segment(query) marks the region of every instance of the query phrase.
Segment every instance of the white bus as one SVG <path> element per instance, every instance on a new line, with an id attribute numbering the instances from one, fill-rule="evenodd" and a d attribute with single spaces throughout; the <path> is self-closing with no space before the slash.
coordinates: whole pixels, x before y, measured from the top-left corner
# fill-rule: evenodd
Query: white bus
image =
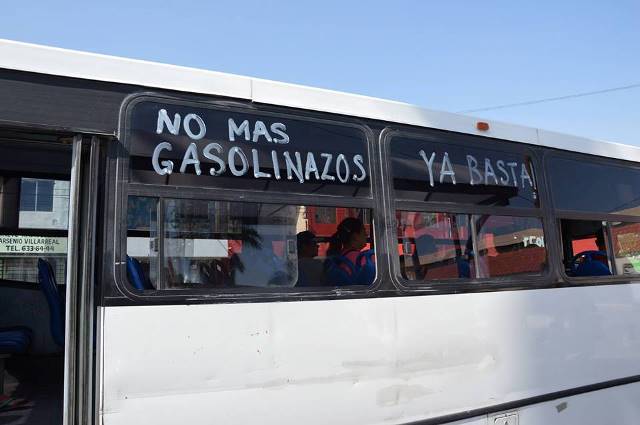
<path id="1" fill-rule="evenodd" d="M 0 40 L 0 332 L 0 423 L 59 424 L 453 424 L 636 424 L 640 418 L 640 148 L 428 110 L 400 103 L 206 71 Z"/>

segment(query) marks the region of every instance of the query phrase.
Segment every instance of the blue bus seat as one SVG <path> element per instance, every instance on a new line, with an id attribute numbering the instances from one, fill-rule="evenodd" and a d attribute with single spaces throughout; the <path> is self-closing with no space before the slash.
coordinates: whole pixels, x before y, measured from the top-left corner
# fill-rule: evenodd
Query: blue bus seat
<path id="1" fill-rule="evenodd" d="M 64 303 L 59 294 L 53 269 L 49 262 L 41 258 L 38 261 L 38 279 L 42 290 L 48 303 L 50 316 L 50 326 L 51 334 L 55 343 L 60 347 L 64 347 L 65 331 L 65 326 Z"/>
<path id="2" fill-rule="evenodd" d="M 372 283 L 375 278 L 376 271 L 373 259 L 374 255 L 374 251 L 370 249 L 359 253 L 356 259 L 355 264 L 344 255 L 329 256 L 325 262 L 325 272 L 329 283 L 336 286 L 359 285 L 368 285 Z M 348 270 L 343 269 L 343 264 Z"/>
<path id="3" fill-rule="evenodd" d="M 136 289 L 142 291 L 146 289 L 153 289 L 147 280 L 144 272 L 142 266 L 138 260 L 127 255 L 126 259 L 127 263 L 127 275 L 132 286 Z"/>
<path id="4" fill-rule="evenodd" d="M 571 270 L 570 275 L 575 277 L 598 276 L 606 276 L 612 274 L 605 262 L 607 261 L 607 252 L 591 250 L 592 251 L 585 251 L 575 255 L 571 261 Z"/>

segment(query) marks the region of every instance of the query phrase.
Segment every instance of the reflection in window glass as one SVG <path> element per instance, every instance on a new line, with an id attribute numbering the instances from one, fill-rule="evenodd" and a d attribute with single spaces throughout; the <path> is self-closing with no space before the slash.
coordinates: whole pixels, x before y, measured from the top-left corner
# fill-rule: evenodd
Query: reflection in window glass
<path id="1" fill-rule="evenodd" d="M 37 187 L 37 180 L 33 179 L 27 179 L 23 178 L 21 182 L 20 197 L 20 211 L 36 211 Z"/>
<path id="2" fill-rule="evenodd" d="M 602 221 L 576 220 L 561 220 L 561 226 L 565 271 L 568 276 L 576 277 L 597 276 L 602 276 L 611 275 L 611 266 L 606 243 L 606 223 Z"/>
<path id="3" fill-rule="evenodd" d="M 477 233 L 478 271 L 478 276 L 483 278 L 503 276 L 517 274 L 541 274 L 546 266 L 546 252 L 544 235 L 541 219 L 533 217 L 520 217 L 484 215 L 477 216 L 475 224 Z"/>
<path id="4" fill-rule="evenodd" d="M 371 283 L 375 274 L 374 268 L 369 281 L 360 280 L 373 260 L 363 254 L 370 247 L 371 224 L 364 222 L 366 209 L 322 207 L 324 217 L 334 217 L 336 219 L 316 221 L 318 207 L 293 205 L 215 201 L 144 198 L 131 196 L 129 200 L 128 254 L 142 264 L 145 279 L 149 275 L 151 286 L 159 289 L 255 287 L 259 288 L 279 288 L 333 286 Z M 351 233 L 340 232 L 343 243 L 336 252 L 336 235 L 345 222 L 360 224 L 348 229 Z M 156 219 L 158 208 L 162 209 L 162 234 L 160 240 L 155 239 L 159 226 Z M 154 275 L 154 263 L 159 257 L 159 250 L 163 254 L 157 269 L 162 271 L 163 280 Z M 349 267 L 347 261 L 351 261 L 353 267 Z"/>
<path id="5" fill-rule="evenodd" d="M 434 213 L 428 213 L 397 211 L 400 259 L 402 276 L 409 280 L 430 280 L 468 278 L 475 277 L 475 270 L 472 257 L 473 251 L 468 215 L 462 214 Z"/>
<path id="6" fill-rule="evenodd" d="M 577 160 L 562 158 L 552 158 L 549 162 L 549 170 L 553 199 L 556 208 L 566 210 L 584 211 L 631 215 L 640 215 L 640 169 L 616 165 L 603 164 L 590 162 L 584 159 Z"/>
<path id="7" fill-rule="evenodd" d="M 21 178 L 20 193 L 19 228 L 26 228 L 51 229 L 58 229 L 62 230 L 67 229 L 68 224 L 69 194 L 69 181 L 60 180 Z"/>
<path id="8" fill-rule="evenodd" d="M 640 274 L 640 223 L 630 223 L 616 222 L 610 223 L 613 243 L 613 249 L 614 259 L 616 266 L 616 274 L 623 275 L 636 274 Z"/>
<path id="9" fill-rule="evenodd" d="M 332 224 L 336 223 L 336 212 L 335 208 L 317 207 L 315 210 L 315 219 L 316 223 L 323 224 Z"/>
<path id="10" fill-rule="evenodd" d="M 157 203 L 159 201 L 155 198 L 135 196 L 129 196 L 127 215 L 128 230 L 149 231 L 157 219 Z"/>
<path id="11" fill-rule="evenodd" d="M 158 198 L 135 196 L 128 197 L 127 221 L 128 225 L 127 250 L 127 255 L 136 260 L 142 270 L 143 276 L 141 277 L 144 282 L 143 286 L 147 288 L 154 288 L 154 282 L 158 282 L 158 266 L 159 246 L 157 236 Z"/>

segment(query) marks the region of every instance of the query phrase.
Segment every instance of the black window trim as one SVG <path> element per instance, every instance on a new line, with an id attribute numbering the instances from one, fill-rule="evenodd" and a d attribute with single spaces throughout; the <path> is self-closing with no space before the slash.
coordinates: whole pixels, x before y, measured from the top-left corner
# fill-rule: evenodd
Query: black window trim
<path id="1" fill-rule="evenodd" d="M 382 229 L 383 224 L 377 212 L 381 210 L 380 172 L 375 165 L 377 154 L 373 132 L 366 124 L 354 117 L 319 116 L 312 111 L 285 108 L 240 101 L 214 100 L 145 92 L 131 95 L 124 101 L 120 111 L 118 139 L 120 143 L 116 160 L 114 255 L 113 279 L 118 290 L 130 300 L 142 302 L 229 302 L 264 302 L 282 300 L 317 299 L 359 297 L 369 297 L 383 287 L 385 265 L 381 254 L 376 254 L 376 278 L 370 286 L 289 288 L 243 288 L 159 290 L 138 291 L 128 282 L 126 266 L 127 227 L 126 220 L 127 203 L 129 195 L 159 198 L 230 201 L 298 205 L 329 206 L 341 208 L 361 208 L 371 210 L 372 226 L 372 238 L 376 251 L 383 246 Z M 192 187 L 162 186 L 129 182 L 129 168 L 128 147 L 124 138 L 132 109 L 138 102 L 153 101 L 169 104 L 188 105 L 199 108 L 216 108 L 227 110 L 251 112 L 278 117 L 285 117 L 357 128 L 363 133 L 367 149 L 371 192 L 370 196 L 356 199 L 333 195 L 295 194 L 228 189 Z"/>
<path id="2" fill-rule="evenodd" d="M 551 236 L 550 212 L 543 166 L 538 148 L 523 143 L 428 128 L 420 129 L 408 128 L 398 125 L 389 125 L 380 133 L 380 141 L 384 171 L 386 194 L 390 207 L 387 212 L 387 220 L 390 225 L 388 240 L 389 254 L 387 261 L 390 266 L 392 280 L 401 292 L 438 294 L 499 291 L 503 290 L 536 289 L 555 286 L 553 277 L 557 275 L 557 265 L 553 258 L 555 250 L 548 241 L 553 240 Z M 399 239 L 397 232 L 396 211 L 467 214 L 471 216 L 486 215 L 529 217 L 540 218 L 545 236 L 546 264 L 544 272 L 540 274 L 518 274 L 500 277 L 482 278 L 413 281 L 403 278 L 400 269 L 400 260 L 396 249 L 392 249 Z M 539 199 L 539 207 L 533 208 L 498 206 L 490 206 L 396 199 L 394 193 L 391 157 L 391 143 L 394 138 L 403 137 L 431 141 L 440 134 L 455 135 L 461 137 L 455 144 L 477 148 L 472 141 L 478 141 L 490 143 L 497 142 L 507 147 L 505 151 L 512 153 L 523 153 L 530 157 L 533 163 Z M 491 147 L 498 151 L 504 149 Z"/>
<path id="3" fill-rule="evenodd" d="M 351 198 L 343 198 L 338 196 L 322 197 L 314 197 L 314 195 L 305 195 L 251 191 L 232 189 L 198 188 L 193 189 L 191 188 L 160 186 L 133 184 L 129 184 L 128 195 L 160 198 L 181 199 L 188 199 L 210 201 L 258 202 L 276 204 L 281 203 L 295 205 L 296 201 L 305 201 L 298 205 L 331 206 L 336 207 L 336 201 L 341 202 L 338 207 L 353 208 L 367 208 L 372 209 L 374 206 L 374 202 L 368 199 L 358 201 Z"/>

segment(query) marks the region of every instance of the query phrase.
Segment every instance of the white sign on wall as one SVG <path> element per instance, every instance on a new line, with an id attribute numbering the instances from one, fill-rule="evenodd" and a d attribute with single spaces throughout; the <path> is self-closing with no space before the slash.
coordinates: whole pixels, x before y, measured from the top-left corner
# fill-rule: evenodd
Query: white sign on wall
<path id="1" fill-rule="evenodd" d="M 13 235 L 0 235 L 0 254 L 67 254 L 67 237 L 49 237 L 35 236 Z"/>

